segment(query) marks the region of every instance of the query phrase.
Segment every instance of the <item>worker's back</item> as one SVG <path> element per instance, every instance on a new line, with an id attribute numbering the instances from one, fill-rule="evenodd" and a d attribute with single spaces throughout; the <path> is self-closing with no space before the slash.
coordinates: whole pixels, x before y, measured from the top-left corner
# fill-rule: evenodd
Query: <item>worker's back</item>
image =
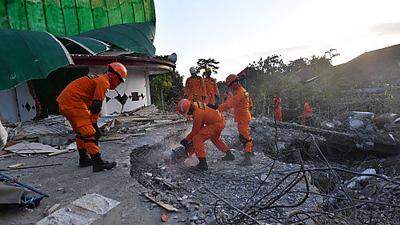
<path id="1" fill-rule="evenodd" d="M 194 107 L 193 117 L 196 123 L 196 120 L 200 120 L 203 126 L 204 125 L 209 125 L 221 122 L 225 121 L 224 120 L 224 116 L 217 110 L 212 109 L 208 107 L 203 103 L 199 102 L 195 102 L 193 103 Z"/>
<path id="2" fill-rule="evenodd" d="M 57 101 L 62 109 L 63 110 L 74 108 L 81 108 L 85 109 L 89 107 L 96 96 L 101 99 L 95 99 L 98 100 L 103 100 L 104 96 L 106 92 L 110 87 L 108 76 L 105 74 L 100 75 L 93 75 L 82 77 L 70 83 L 61 93 L 58 97 Z"/>
<path id="3" fill-rule="evenodd" d="M 190 76 L 186 81 L 186 83 L 184 91 L 186 93 L 184 93 L 187 98 L 188 99 L 192 101 L 203 101 L 202 97 L 204 96 L 205 97 L 206 96 L 203 78 L 199 76 Z"/>

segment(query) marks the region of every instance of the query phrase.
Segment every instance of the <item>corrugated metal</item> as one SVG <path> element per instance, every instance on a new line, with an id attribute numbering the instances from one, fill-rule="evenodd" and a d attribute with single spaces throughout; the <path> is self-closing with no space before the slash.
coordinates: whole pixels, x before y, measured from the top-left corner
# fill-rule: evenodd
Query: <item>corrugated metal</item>
<path id="1" fill-rule="evenodd" d="M 154 24 L 156 19 L 155 15 L 154 0 L 6 0 L 8 1 L 0 0 L 0 28 L 7 28 L 37 31 L 47 31 L 55 35 L 64 36 L 70 36 L 75 35 L 92 30 L 119 24 L 128 24 L 140 22 L 150 22 Z"/>

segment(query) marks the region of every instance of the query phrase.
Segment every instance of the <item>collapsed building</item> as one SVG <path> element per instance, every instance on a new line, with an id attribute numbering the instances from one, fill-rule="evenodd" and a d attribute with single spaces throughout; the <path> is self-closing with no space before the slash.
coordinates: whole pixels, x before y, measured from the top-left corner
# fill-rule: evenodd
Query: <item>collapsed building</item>
<path id="1" fill-rule="evenodd" d="M 57 114 L 57 106 L 55 99 L 64 87 L 73 80 L 89 73 L 104 73 L 107 64 L 117 61 L 126 64 L 130 76 L 127 83 L 115 91 L 107 92 L 107 98 L 103 108 L 102 115 L 108 115 L 135 110 L 140 107 L 151 105 L 149 76 L 169 72 L 175 69 L 176 55 L 161 57 L 155 55 L 154 39 L 156 18 L 153 1 L 127 1 L 121 5 L 114 1 L 110 1 L 108 5 L 102 2 L 79 1 L 77 5 L 73 7 L 70 1 L 48 2 L 42 0 L 33 2 L 17 1 L 3 1 L 0 5 L 0 36 L 2 41 L 0 45 L 0 59 L 3 68 L 0 72 L 0 98 L 3 104 L 0 110 L 0 114 L 4 122 L 26 121 L 43 118 L 50 114 Z"/>

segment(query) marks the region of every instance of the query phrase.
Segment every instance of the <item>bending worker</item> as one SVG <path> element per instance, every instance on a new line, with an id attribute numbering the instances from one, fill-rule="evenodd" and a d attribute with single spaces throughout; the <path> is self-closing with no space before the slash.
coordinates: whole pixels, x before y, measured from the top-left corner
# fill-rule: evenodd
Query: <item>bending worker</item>
<path id="1" fill-rule="evenodd" d="M 109 162 L 105 161 L 101 158 L 100 149 L 98 145 L 98 140 L 101 134 L 97 124 L 102 106 L 102 103 L 105 98 L 108 89 L 114 90 L 119 85 L 125 81 L 128 75 L 126 67 L 123 64 L 115 62 L 108 65 L 108 69 L 105 74 L 93 75 L 89 75 L 78 79 L 72 82 L 62 91 L 57 100 L 61 114 L 65 116 L 72 126 L 73 129 L 76 134 L 76 142 L 79 153 L 79 167 L 84 167 L 93 166 L 93 172 L 97 172 L 111 169 L 116 166 L 116 162 Z M 90 155 L 90 159 L 87 153 L 87 151 Z"/>
<path id="2" fill-rule="evenodd" d="M 186 99 L 183 99 L 178 103 L 177 108 L 179 113 L 185 116 L 193 116 L 193 126 L 192 131 L 188 134 L 186 138 L 181 141 L 181 143 L 188 151 L 188 155 L 195 153 L 199 160 L 199 164 L 195 168 L 196 170 L 205 171 L 209 169 L 207 164 L 206 157 L 205 141 L 210 139 L 215 146 L 221 151 L 225 153 L 225 156 L 221 160 L 228 161 L 233 161 L 235 158 L 226 144 L 220 137 L 221 133 L 225 126 L 225 121 L 224 117 L 221 112 L 207 107 L 204 103 L 200 102 L 192 102 Z"/>
<path id="3" fill-rule="evenodd" d="M 197 71 L 196 68 L 192 67 L 190 69 L 191 77 L 187 78 L 185 85 L 184 92 L 184 97 L 182 98 L 192 101 L 198 101 L 205 102 L 206 98 L 206 93 L 205 88 L 204 81 L 202 77 L 197 75 Z"/>
<path id="4" fill-rule="evenodd" d="M 252 154 L 253 148 L 253 142 L 251 137 L 249 123 L 250 125 L 251 115 L 252 102 L 248 92 L 245 90 L 239 82 L 239 79 L 237 75 L 231 74 L 226 79 L 226 83 L 232 92 L 232 93 L 224 103 L 219 106 L 218 110 L 222 112 L 226 111 L 232 107 L 234 111 L 234 119 L 237 124 L 239 133 L 239 138 L 245 149 L 244 160 L 239 165 L 246 166 L 250 166 L 251 162 L 250 158 Z"/>
<path id="5" fill-rule="evenodd" d="M 210 104 L 210 105 L 218 107 L 218 106 L 220 103 L 220 95 L 218 87 L 216 81 L 216 79 L 212 78 L 211 77 L 212 72 L 210 68 L 206 68 L 204 73 L 205 79 L 204 77 L 204 82 L 206 93 L 206 104 Z"/>

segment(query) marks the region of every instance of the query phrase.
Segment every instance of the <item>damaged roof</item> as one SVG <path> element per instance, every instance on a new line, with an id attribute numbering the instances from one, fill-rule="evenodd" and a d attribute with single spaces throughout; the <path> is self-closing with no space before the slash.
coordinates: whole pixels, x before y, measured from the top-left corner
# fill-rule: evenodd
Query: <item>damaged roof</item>
<path id="1" fill-rule="evenodd" d="M 155 33 L 155 9 L 153 0 L 116 0 L 100 1 L 78 0 L 13 0 L 13 1 L 0 1 L 0 37 L 2 41 L 0 45 L 0 62 L 5 69 L 0 70 L 0 90 L 12 88 L 22 82 L 33 79 L 46 78 L 49 73 L 57 69 L 74 63 L 71 59 L 71 54 L 79 54 L 92 56 L 104 53 L 108 51 L 125 51 L 130 53 L 147 57 L 155 56 L 155 48 L 153 44 Z"/>

